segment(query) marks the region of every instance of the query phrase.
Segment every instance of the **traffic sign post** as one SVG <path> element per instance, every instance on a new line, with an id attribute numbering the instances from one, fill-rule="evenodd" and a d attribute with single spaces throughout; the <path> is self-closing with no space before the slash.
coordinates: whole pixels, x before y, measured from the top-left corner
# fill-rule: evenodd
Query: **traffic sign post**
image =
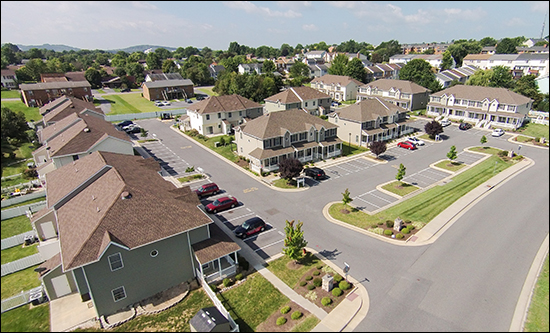
<path id="1" fill-rule="evenodd" d="M 345 274 L 345 278 L 346 282 L 348 282 L 347 279 L 347 277 L 350 267 L 345 261 L 344 264 L 344 268 L 343 270 Z"/>

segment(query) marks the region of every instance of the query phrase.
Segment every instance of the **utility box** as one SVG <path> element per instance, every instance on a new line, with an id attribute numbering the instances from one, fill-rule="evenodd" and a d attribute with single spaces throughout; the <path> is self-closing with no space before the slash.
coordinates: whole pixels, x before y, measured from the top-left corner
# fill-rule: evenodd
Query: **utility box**
<path id="1" fill-rule="evenodd" d="M 323 276 L 322 281 L 322 289 L 328 292 L 329 292 L 333 289 L 333 285 L 334 281 L 332 276 L 328 274 L 327 274 Z"/>

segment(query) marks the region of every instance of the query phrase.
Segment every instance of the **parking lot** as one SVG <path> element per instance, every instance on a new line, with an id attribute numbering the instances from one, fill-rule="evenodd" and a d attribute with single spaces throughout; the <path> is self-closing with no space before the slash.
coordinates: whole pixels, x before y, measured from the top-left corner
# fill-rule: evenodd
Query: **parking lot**
<path id="1" fill-rule="evenodd" d="M 174 152 L 160 141 L 153 141 L 149 142 L 143 143 L 141 145 L 144 150 L 160 164 L 162 168 L 172 176 L 176 177 L 184 175 L 187 168 L 190 167 L 190 163 L 189 163 L 183 159 Z"/>

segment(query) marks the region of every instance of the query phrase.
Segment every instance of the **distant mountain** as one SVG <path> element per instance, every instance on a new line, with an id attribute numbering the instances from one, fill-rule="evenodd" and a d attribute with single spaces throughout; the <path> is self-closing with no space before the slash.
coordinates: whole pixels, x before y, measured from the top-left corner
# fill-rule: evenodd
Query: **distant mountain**
<path id="1" fill-rule="evenodd" d="M 55 44 L 29 45 L 13 44 L 23 51 L 27 51 L 33 48 L 39 49 L 43 49 L 52 50 L 58 52 L 69 51 L 74 50 L 72 51 L 77 51 L 81 50 L 81 49 L 65 45 Z M 174 51 L 177 49 L 173 47 L 158 46 L 154 45 L 139 45 L 135 46 L 125 48 L 121 49 L 104 50 L 111 53 L 115 53 L 119 51 L 124 51 L 130 53 L 141 51 L 142 52 L 146 50 L 150 49 L 154 50 L 158 48 L 164 48 L 170 51 Z"/>

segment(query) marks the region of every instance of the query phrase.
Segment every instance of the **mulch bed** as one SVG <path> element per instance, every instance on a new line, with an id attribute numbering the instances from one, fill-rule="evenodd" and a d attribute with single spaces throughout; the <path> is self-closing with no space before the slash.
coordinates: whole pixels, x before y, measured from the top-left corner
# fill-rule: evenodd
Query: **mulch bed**
<path id="1" fill-rule="evenodd" d="M 294 288 L 295 291 L 302 296 L 322 309 L 329 313 L 341 303 L 350 292 L 354 289 L 354 285 L 350 282 L 350 288 L 346 290 L 342 290 L 343 292 L 340 296 L 336 297 L 332 295 L 332 292 L 325 291 L 322 286 L 316 287 L 312 290 L 318 297 L 314 300 L 313 300 L 305 296 L 311 292 L 311 291 L 307 289 L 307 285 L 312 285 L 315 278 L 323 278 L 323 276 L 327 274 L 321 269 L 316 268 L 318 267 L 313 267 L 301 277 L 298 283 Z M 324 297 L 328 297 L 332 299 L 332 303 L 325 307 L 321 302 Z M 304 286 L 300 286 L 300 282 L 305 281 L 308 283 Z M 317 271 L 321 274 L 316 276 L 312 274 Z M 312 279 L 308 281 L 306 279 L 307 276 L 311 276 Z M 333 288 L 338 287 L 337 283 L 334 283 Z M 331 275 L 335 275 L 337 273 L 332 273 Z"/>
<path id="2" fill-rule="evenodd" d="M 292 301 L 281 307 L 282 308 L 287 305 L 291 308 L 289 312 L 285 314 L 282 314 L 279 309 L 272 314 L 266 321 L 257 326 L 256 331 L 259 332 L 288 332 L 292 330 L 295 326 L 301 323 L 308 317 L 312 314 L 308 311 L 296 303 Z M 296 320 L 291 318 L 292 313 L 296 311 L 302 312 L 302 317 Z M 284 317 L 288 320 L 285 324 L 281 325 L 277 325 L 276 322 L 279 317 Z"/>
<path id="3" fill-rule="evenodd" d="M 384 222 L 384 223 L 380 225 L 376 225 L 376 227 L 383 229 L 382 235 L 380 235 L 390 239 L 391 239 L 403 241 L 407 240 L 415 235 L 420 229 L 415 228 L 411 230 L 409 234 L 405 234 L 401 233 L 404 237 L 402 239 L 394 238 L 390 235 L 385 235 L 384 232 L 386 230 L 392 230 L 394 236 L 398 233 L 398 232 L 391 227 L 392 228 L 387 227 L 385 221 Z M 364 228 L 367 230 L 371 230 L 375 228 Z M 409 223 L 404 223 L 405 227 L 409 225 Z"/>

